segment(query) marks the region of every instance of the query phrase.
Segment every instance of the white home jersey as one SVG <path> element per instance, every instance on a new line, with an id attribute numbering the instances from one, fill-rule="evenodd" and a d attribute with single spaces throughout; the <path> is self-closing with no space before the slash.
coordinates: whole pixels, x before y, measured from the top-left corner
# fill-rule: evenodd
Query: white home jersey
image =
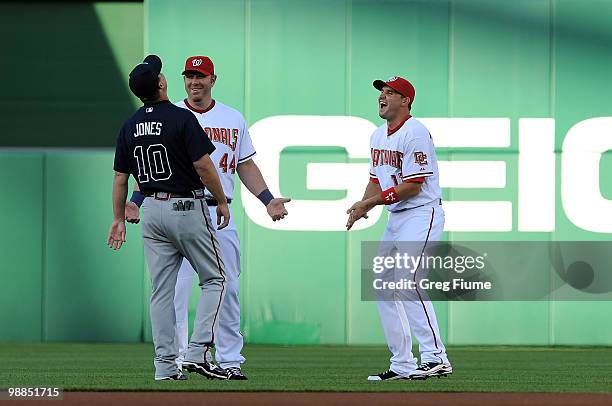
<path id="1" fill-rule="evenodd" d="M 441 194 L 437 161 L 434 145 L 430 133 L 422 123 L 413 117 L 409 117 L 399 128 L 389 131 L 386 123 L 375 130 L 371 137 L 370 144 L 371 149 L 370 172 L 370 180 L 379 183 L 383 191 L 402 183 L 419 178 L 424 178 L 420 193 L 414 197 L 386 206 L 389 211 L 393 212 L 398 210 L 420 206 L 439 201 Z"/>
<path id="2" fill-rule="evenodd" d="M 206 110 L 201 110 L 189 104 L 187 100 L 182 100 L 174 104 L 180 107 L 190 110 L 196 117 L 198 121 L 216 148 L 211 157 L 219 175 L 223 189 L 227 198 L 233 198 L 235 175 L 237 165 L 251 159 L 256 153 L 244 118 L 240 112 L 224 104 L 214 100 L 211 106 Z M 207 192 L 208 198 L 213 196 Z"/>

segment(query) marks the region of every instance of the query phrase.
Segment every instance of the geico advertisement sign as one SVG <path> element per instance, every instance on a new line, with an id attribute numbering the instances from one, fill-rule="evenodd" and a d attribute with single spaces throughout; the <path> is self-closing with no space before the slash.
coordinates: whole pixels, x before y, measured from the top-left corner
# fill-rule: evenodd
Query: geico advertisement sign
<path id="1" fill-rule="evenodd" d="M 513 231 L 513 205 L 516 205 L 518 232 L 550 232 L 555 230 L 556 192 L 555 121 L 549 118 L 525 118 L 518 121 L 518 183 L 516 199 L 512 201 L 445 201 L 446 231 L 501 232 Z M 568 219 L 579 228 L 593 232 L 612 233 L 612 201 L 605 199 L 600 192 L 600 161 L 602 153 L 612 148 L 612 117 L 590 118 L 576 124 L 566 133 L 562 146 L 560 165 L 560 188 L 562 207 Z M 274 116 L 258 121 L 249 129 L 258 153 L 258 162 L 271 190 L 279 190 L 279 166 L 281 151 L 290 146 L 307 146 L 344 147 L 350 158 L 369 158 L 369 137 L 376 127 L 369 121 L 359 117 L 341 116 Z M 307 189 L 346 190 L 346 198 L 336 200 L 292 200 L 289 206 L 290 215 L 281 222 L 272 222 L 261 207 L 261 203 L 242 187 L 242 198 L 247 216 L 257 224 L 270 229 L 286 230 L 340 231 L 345 229 L 346 217 L 345 212 L 350 205 L 361 198 L 368 179 L 369 168 L 367 163 L 309 163 L 307 167 Z M 511 146 L 510 118 L 424 118 L 420 119 L 430 130 L 437 148 L 485 148 L 489 151 L 503 151 Z M 496 155 L 492 154 L 482 161 L 439 161 L 440 181 L 443 188 L 497 189 L 505 187 L 508 168 L 506 162 L 493 160 Z M 364 229 L 377 223 L 384 207 L 379 206 L 370 212 L 369 219 L 357 222 L 355 228 Z"/>

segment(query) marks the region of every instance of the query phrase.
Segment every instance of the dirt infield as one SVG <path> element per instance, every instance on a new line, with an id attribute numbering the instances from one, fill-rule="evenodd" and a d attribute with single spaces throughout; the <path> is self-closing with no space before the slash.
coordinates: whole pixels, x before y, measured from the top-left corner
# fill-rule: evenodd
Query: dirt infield
<path id="1" fill-rule="evenodd" d="M 564 394 L 542 393 L 432 393 L 416 392 L 390 393 L 331 393 L 309 392 L 140 392 L 69 392 L 64 394 L 63 400 L 56 400 L 60 406 L 77 405 L 100 406 L 105 405 L 130 406 L 144 404 L 152 406 L 217 405 L 229 406 L 240 405 L 258 406 L 281 405 L 304 406 L 309 405 L 325 405 L 354 406 L 384 404 L 386 406 L 402 405 L 437 406 L 443 405 L 470 406 L 477 404 L 501 406 L 510 405 L 534 406 L 538 405 L 584 405 L 595 406 L 612 404 L 612 394 Z M 26 405 L 49 404 L 48 401 L 28 401 Z M 8 401 L 1 404 L 9 404 L 24 405 L 22 401 Z"/>

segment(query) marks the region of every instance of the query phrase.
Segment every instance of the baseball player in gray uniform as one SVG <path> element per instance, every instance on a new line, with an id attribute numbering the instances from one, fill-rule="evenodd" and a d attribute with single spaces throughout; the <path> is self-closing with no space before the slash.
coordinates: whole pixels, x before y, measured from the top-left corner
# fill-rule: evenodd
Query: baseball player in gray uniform
<path id="1" fill-rule="evenodd" d="M 215 151 L 211 155 L 211 159 L 215 164 L 227 200 L 230 204 L 234 195 L 235 175 L 237 173 L 244 186 L 260 199 L 273 221 L 282 220 L 288 213 L 284 205 L 291 200 L 287 198 L 274 198 L 254 160 L 255 152 L 245 119 L 238 111 L 213 98 L 212 91 L 217 78 L 212 60 L 206 56 L 193 56 L 186 59 L 183 75 L 187 98 L 174 104 L 194 115 L 215 147 Z M 246 380 L 247 376 L 243 372 L 240 365 L 246 361 L 242 354 L 243 338 L 240 329 L 239 276 L 241 272 L 240 259 L 240 242 L 235 224 L 231 219 L 228 226 L 216 234 L 225 267 L 227 281 L 225 297 L 221 306 L 220 319 L 215 342 L 215 359 L 227 373 L 230 380 Z M 181 368 L 188 346 L 188 303 L 195 273 L 187 257 L 179 270 L 175 294 L 176 328 L 178 351 L 177 363 Z M 139 217 L 138 200 L 138 193 L 136 190 L 131 201 L 126 204 L 126 217 L 128 222 L 138 222 Z M 212 219 L 216 219 L 216 200 L 206 191 L 206 202 Z"/>
<path id="2" fill-rule="evenodd" d="M 125 239 L 125 205 L 129 175 L 134 176 L 145 199 L 142 205 L 142 233 L 146 258 L 152 281 L 150 312 L 155 354 L 155 380 L 187 380 L 176 364 L 174 295 L 177 277 L 183 257 L 188 258 L 198 275 L 202 293 L 198 304 L 194 328 L 183 365 L 189 372 L 196 372 L 210 379 L 227 379 L 227 372 L 214 364 L 210 353 L 215 337 L 215 330 L 225 289 L 225 272 L 209 211 L 204 201 L 204 186 L 219 203 L 216 207 L 217 223 L 220 229 L 228 226 L 230 217 L 229 207 L 218 176 L 209 155 L 214 151 L 214 147 L 192 114 L 168 101 L 166 80 L 161 71 L 161 59 L 151 54 L 130 72 L 129 87 L 144 104 L 122 127 L 117 140 L 114 165 L 113 202 L 114 218 L 110 228 L 107 244 L 114 249 L 120 249 Z"/>

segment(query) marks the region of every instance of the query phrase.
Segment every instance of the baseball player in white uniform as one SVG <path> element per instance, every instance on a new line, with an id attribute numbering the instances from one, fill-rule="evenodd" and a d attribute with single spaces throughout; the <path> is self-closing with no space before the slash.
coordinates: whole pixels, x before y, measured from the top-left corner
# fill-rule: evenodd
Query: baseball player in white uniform
<path id="1" fill-rule="evenodd" d="M 370 178 L 363 199 L 355 203 L 348 211 L 347 231 L 358 219 L 367 217 L 367 212 L 377 205 L 385 204 L 390 217 L 381 242 L 382 254 L 392 256 L 394 249 L 400 249 L 400 242 L 418 242 L 417 256 L 424 252 L 432 242 L 441 240 L 444 224 L 444 212 L 442 208 L 437 161 L 433 141 L 426 127 L 409 113 L 415 97 L 415 89 L 409 81 L 401 77 L 392 77 L 386 81 L 378 80 L 373 82 L 374 87 L 381 91 L 379 98 L 379 116 L 387 121 L 371 135 L 371 155 Z M 406 295 L 407 300 L 382 300 L 377 296 L 377 305 L 389 349 L 392 354 L 388 371 L 367 377 L 371 381 L 380 381 L 402 379 L 425 379 L 432 376 L 446 376 L 453 372 L 441 339 L 433 306 L 426 293 L 419 288 Z M 412 332 L 420 343 L 421 363 L 417 366 L 417 360 L 412 353 Z M 413 273 L 414 278 L 419 277 L 425 271 L 416 267 Z"/>
<path id="2" fill-rule="evenodd" d="M 274 197 L 268 189 L 259 168 L 252 159 L 256 153 L 251 140 L 245 120 L 240 112 L 212 98 L 211 92 L 217 78 L 212 60 L 206 56 L 193 56 L 186 60 L 183 75 L 187 98 L 174 104 L 193 113 L 215 147 L 214 152 L 209 156 L 215 165 L 228 202 L 231 203 L 234 191 L 234 181 L 236 172 L 249 191 L 259 198 L 274 221 L 283 219 L 288 213 L 284 205 L 291 199 Z M 243 338 L 240 332 L 239 275 L 241 271 L 240 264 L 240 243 L 235 224 L 232 219 L 227 227 L 217 231 L 222 260 L 225 266 L 227 280 L 225 296 L 220 309 L 218 328 L 214 338 L 215 350 L 215 359 L 221 368 L 225 369 L 229 380 L 247 380 L 246 376 L 241 370 L 241 365 L 245 360 L 241 353 L 243 345 Z M 176 336 L 179 355 L 176 360 L 180 370 L 188 345 L 188 303 L 195 272 L 188 260 L 184 258 L 178 276 L 175 290 Z M 206 189 L 206 200 L 213 223 L 216 222 L 216 201 Z M 137 207 L 132 206 L 128 217 L 133 221 L 138 214 Z"/>

